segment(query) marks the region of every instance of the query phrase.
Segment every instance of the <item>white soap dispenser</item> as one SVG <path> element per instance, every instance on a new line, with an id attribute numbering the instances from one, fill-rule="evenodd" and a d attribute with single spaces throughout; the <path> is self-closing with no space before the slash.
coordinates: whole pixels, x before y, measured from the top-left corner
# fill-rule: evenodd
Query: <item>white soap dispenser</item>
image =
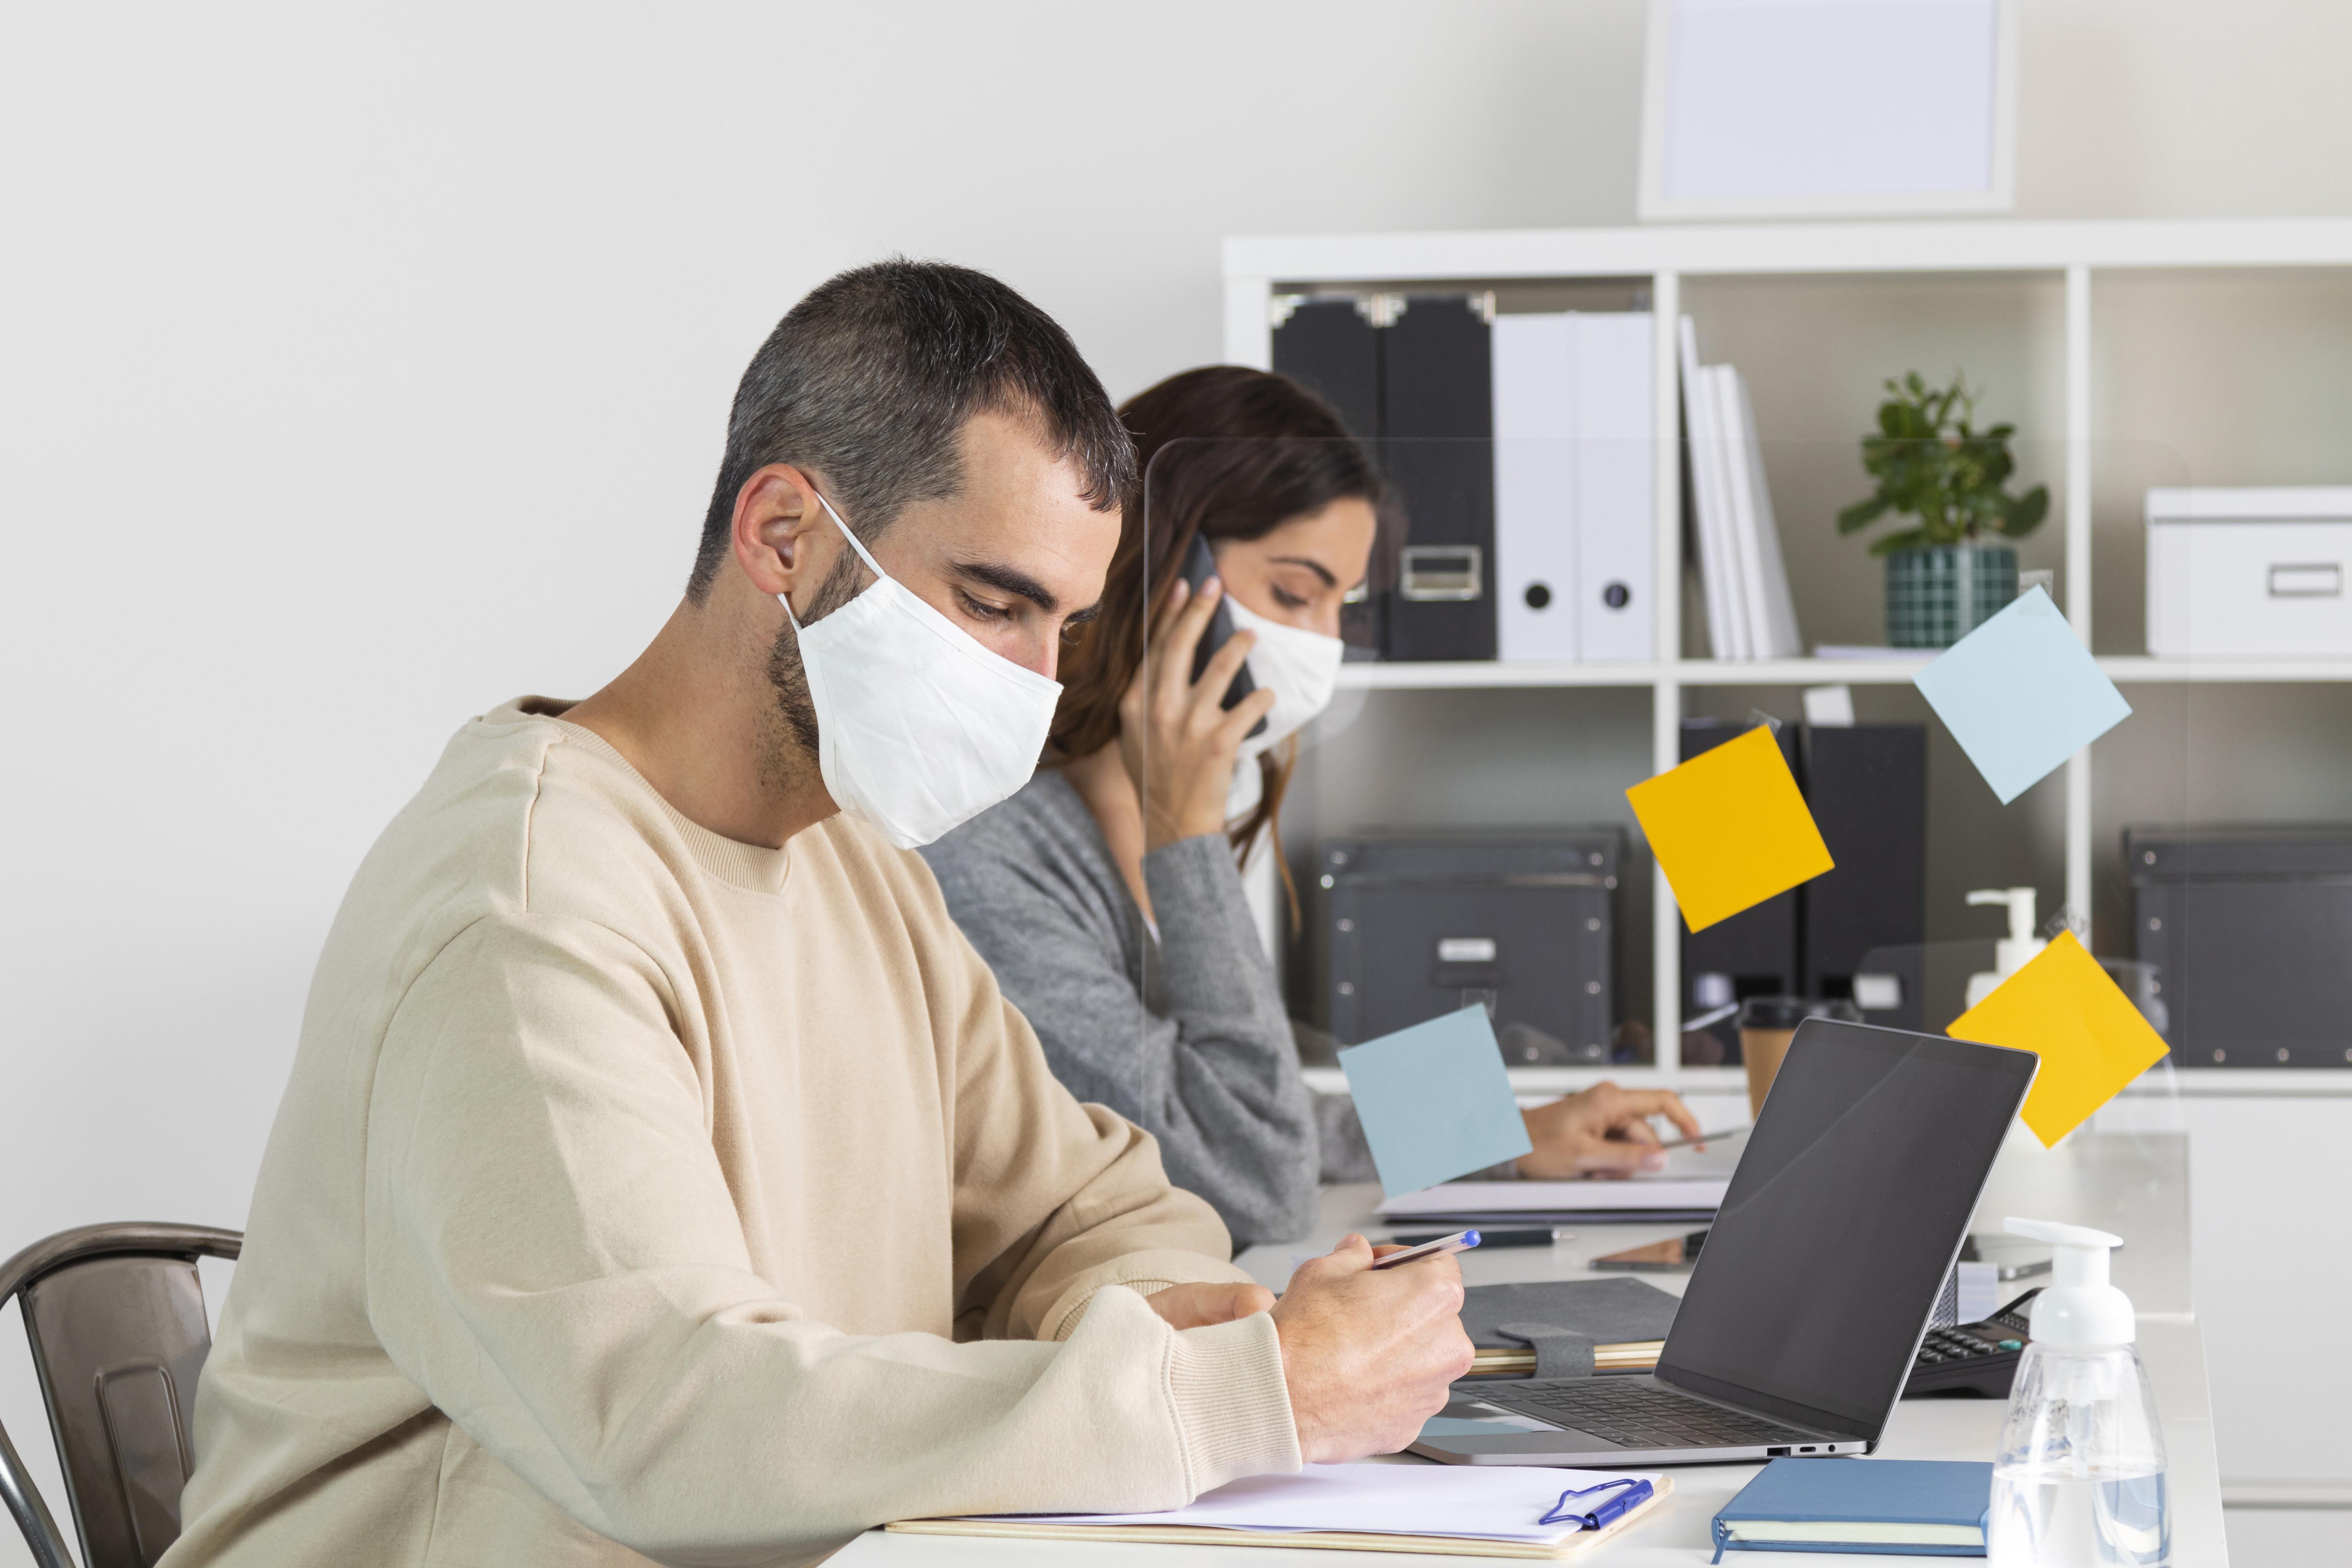
<path id="1" fill-rule="evenodd" d="M 2055 1222 L 2010 1218 L 2007 1231 L 2053 1246 L 2053 1283 L 2034 1298 L 2029 1309 L 2031 1340 L 2018 1367 L 1994 1467 L 1987 1542 L 1990 1568 L 2047 1568 L 2090 1564 L 2162 1568 L 2170 1561 L 2165 1451 L 2148 1378 L 2135 1349 L 2136 1318 L 2129 1299 L 2109 1282 L 2109 1250 L 2121 1241 L 2108 1233 Z"/>
<path id="2" fill-rule="evenodd" d="M 1965 901 L 1971 906 L 2006 904 L 2009 914 L 2009 934 L 1996 944 L 1995 969 L 1971 973 L 1967 987 L 1965 1007 L 1974 1009 L 2005 980 L 2022 967 L 2046 946 L 2045 941 L 2035 934 L 2037 890 L 2032 886 L 1968 891 Z"/>

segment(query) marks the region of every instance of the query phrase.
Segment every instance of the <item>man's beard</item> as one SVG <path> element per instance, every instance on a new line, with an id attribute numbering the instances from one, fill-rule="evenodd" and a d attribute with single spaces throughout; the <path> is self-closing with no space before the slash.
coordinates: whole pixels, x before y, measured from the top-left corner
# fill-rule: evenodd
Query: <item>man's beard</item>
<path id="1" fill-rule="evenodd" d="M 764 786 L 780 793 L 791 793 L 818 767 L 819 727 L 798 646 L 798 637 L 788 617 L 771 647 L 765 669 L 777 701 L 771 721 L 761 727 L 759 764 Z M 859 592 L 863 568 L 855 552 L 844 548 L 812 602 L 802 626 L 812 626 L 852 599 Z"/>

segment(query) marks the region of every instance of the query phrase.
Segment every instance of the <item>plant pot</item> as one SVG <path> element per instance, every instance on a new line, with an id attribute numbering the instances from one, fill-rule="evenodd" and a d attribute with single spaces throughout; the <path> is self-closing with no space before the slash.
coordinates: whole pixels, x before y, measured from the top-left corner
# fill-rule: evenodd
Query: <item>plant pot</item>
<path id="1" fill-rule="evenodd" d="M 1951 646 L 2013 601 L 2017 595 L 2018 572 L 2015 550 L 2007 544 L 1978 543 L 1911 549 L 1890 553 L 1886 558 L 1886 624 L 1890 645 L 1906 648 L 1940 648 Z"/>

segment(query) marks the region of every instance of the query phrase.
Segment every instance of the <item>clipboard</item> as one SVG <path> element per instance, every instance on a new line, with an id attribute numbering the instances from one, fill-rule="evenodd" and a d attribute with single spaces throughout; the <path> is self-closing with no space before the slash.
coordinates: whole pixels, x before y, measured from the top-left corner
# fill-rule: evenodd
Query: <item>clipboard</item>
<path id="1" fill-rule="evenodd" d="M 981 1536 L 1005 1539 L 1117 1543 L 1277 1547 L 1402 1553 L 1431 1553 L 1522 1561 L 1563 1561 L 1596 1547 L 1651 1517 L 1673 1489 L 1673 1478 L 1662 1475 L 1653 1482 L 1654 1495 L 1596 1531 L 1578 1531 L 1552 1544 L 1479 1539 L 1475 1537 L 1330 1531 L 1262 1531 L 1209 1526 L 1088 1525 L 1025 1522 L 1013 1518 L 897 1521 L 883 1527 L 897 1533 Z"/>

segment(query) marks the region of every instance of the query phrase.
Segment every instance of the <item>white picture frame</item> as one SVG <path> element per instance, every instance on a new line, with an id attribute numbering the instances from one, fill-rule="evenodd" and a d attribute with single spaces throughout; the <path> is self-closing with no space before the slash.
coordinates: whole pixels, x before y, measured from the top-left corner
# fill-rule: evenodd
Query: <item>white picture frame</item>
<path id="1" fill-rule="evenodd" d="M 2017 0 L 1649 0 L 1638 211 L 1643 220 L 1958 215 L 2004 212 L 2014 205 Z"/>

